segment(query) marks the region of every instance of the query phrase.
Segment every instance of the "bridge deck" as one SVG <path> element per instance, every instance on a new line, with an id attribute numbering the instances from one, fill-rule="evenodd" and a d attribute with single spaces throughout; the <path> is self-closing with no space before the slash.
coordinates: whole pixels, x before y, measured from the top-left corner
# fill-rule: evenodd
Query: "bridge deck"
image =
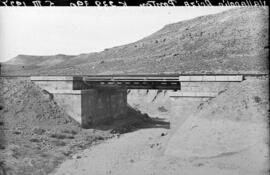
<path id="1" fill-rule="evenodd" d="M 102 77 L 84 77 L 83 80 L 86 81 L 117 81 L 147 81 L 145 82 L 154 81 L 179 81 L 179 76 L 173 77 L 162 77 L 164 76 L 156 77 L 142 77 L 136 76 L 138 77 L 120 76 L 106 76 Z"/>
<path id="2" fill-rule="evenodd" d="M 78 86 L 72 88 L 76 89 L 81 88 L 81 89 L 92 88 L 116 88 L 139 89 L 157 89 L 176 90 L 180 90 L 181 83 L 198 82 L 196 83 L 205 82 L 240 82 L 244 80 L 244 75 L 229 75 L 223 74 L 217 75 L 180 75 L 174 74 L 176 75 L 92 75 L 70 76 L 31 76 L 31 81 L 37 81 L 43 83 L 48 81 L 55 84 L 56 82 L 60 83 L 69 82 L 75 83 L 73 84 Z"/>
<path id="3" fill-rule="evenodd" d="M 83 77 L 83 81 L 87 84 L 94 87 L 123 87 L 129 89 L 159 89 L 176 90 L 180 90 L 180 86 L 179 77 L 177 76 L 172 77 L 164 76 L 155 76 L 151 77 L 145 76 L 100 76 L 96 77 Z"/>

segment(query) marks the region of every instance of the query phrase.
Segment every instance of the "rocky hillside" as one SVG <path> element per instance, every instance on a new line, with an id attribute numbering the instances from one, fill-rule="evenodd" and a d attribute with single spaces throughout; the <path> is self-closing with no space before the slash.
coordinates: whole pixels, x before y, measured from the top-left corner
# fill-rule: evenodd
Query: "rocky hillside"
<path id="1" fill-rule="evenodd" d="M 155 33 L 136 42 L 130 44 L 107 49 L 97 53 L 83 54 L 76 56 L 69 56 L 61 55 L 41 57 L 22 55 L 16 57 L 5 63 L 2 67 L 3 74 L 67 74 L 114 74 L 173 73 L 264 73 L 268 71 L 268 57 L 269 53 L 268 38 L 268 21 L 269 15 L 267 7 L 243 7 L 241 8 L 236 8 L 217 14 L 199 17 L 189 20 L 167 25 L 163 28 Z"/>

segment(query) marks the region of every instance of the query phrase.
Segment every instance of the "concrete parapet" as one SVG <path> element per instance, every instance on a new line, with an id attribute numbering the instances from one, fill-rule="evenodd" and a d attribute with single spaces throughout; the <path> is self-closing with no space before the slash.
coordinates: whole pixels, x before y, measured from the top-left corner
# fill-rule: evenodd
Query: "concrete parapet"
<path id="1" fill-rule="evenodd" d="M 181 82 L 181 91 L 184 92 L 214 92 L 218 92 L 222 90 L 228 86 L 232 83 L 238 83 L 236 82 Z"/>
<path id="2" fill-rule="evenodd" d="M 222 82 L 238 82 L 243 81 L 243 76 L 241 75 L 210 75 L 199 75 L 201 76 L 196 75 L 188 76 L 189 75 L 185 75 L 183 76 L 179 76 L 179 81 L 182 82 L 202 82 L 207 81 L 211 82 L 212 81 L 217 82 L 221 81 Z"/>
<path id="3" fill-rule="evenodd" d="M 216 77 L 214 76 L 202 76 L 202 81 L 216 81 Z"/>
<path id="4" fill-rule="evenodd" d="M 87 87 L 82 80 L 82 77 L 63 76 L 31 76 L 30 78 L 32 82 L 33 82 L 43 89 L 44 89 L 50 92 L 56 90 L 79 90 L 86 89 Z"/>
<path id="5" fill-rule="evenodd" d="M 92 91 L 93 91 L 93 89 L 90 89 L 86 90 L 51 90 L 50 93 L 55 94 L 86 94 Z"/>
<path id="6" fill-rule="evenodd" d="M 70 76 L 31 76 L 30 79 L 32 81 L 65 81 L 69 80 L 70 81 L 76 80 L 80 80 L 84 79 L 82 77 Z"/>

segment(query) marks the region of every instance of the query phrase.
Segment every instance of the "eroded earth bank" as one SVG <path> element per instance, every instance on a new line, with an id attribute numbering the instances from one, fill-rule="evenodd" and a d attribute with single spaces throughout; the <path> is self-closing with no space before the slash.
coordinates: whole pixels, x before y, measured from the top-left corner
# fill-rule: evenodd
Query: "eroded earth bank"
<path id="1" fill-rule="evenodd" d="M 141 112 L 129 108 L 126 116 L 113 121 L 108 122 L 91 129 L 84 129 L 63 110 L 56 102 L 53 95 L 40 88 L 29 80 L 29 78 L 1 78 L 0 81 L 0 154 L 0 175 L 19 175 L 44 175 L 49 173 L 65 160 L 74 157 L 76 152 L 79 152 L 94 145 L 101 143 L 105 140 L 113 137 L 117 137 L 121 134 L 142 128 L 153 126 L 157 124 L 168 125 L 168 122 L 161 122 L 153 120 L 149 117 L 140 113 Z"/>

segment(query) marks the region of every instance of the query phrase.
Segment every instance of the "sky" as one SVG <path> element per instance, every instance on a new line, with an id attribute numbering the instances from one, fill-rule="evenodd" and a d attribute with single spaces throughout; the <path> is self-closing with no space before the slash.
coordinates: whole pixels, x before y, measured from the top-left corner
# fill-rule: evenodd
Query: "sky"
<path id="1" fill-rule="evenodd" d="M 49 8 L 43 7 L 22 7 L 18 8 L 10 7 L 0 7 L 0 62 L 6 61 L 20 54 L 31 55 L 51 55 L 60 54 L 75 55 L 83 53 L 97 52 L 112 47 L 130 43 L 141 39 L 161 29 L 164 25 L 194 18 L 200 16 L 216 13 L 226 10 L 232 7 L 112 7 L 108 8 L 100 7 L 53 7 Z"/>

